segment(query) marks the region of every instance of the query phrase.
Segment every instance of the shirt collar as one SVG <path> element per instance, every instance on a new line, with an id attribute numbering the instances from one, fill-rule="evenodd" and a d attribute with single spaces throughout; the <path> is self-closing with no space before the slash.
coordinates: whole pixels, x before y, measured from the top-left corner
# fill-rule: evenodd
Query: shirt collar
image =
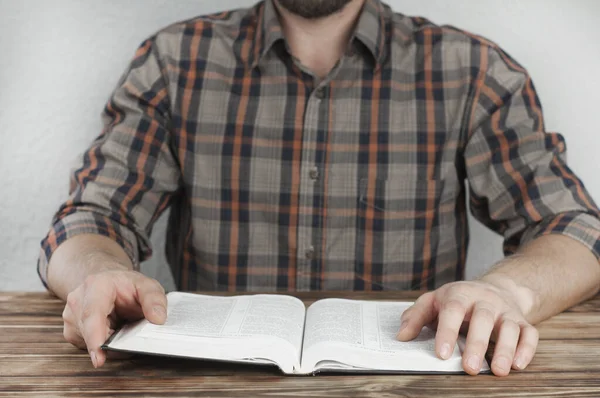
<path id="1" fill-rule="evenodd" d="M 386 16 L 386 10 L 384 5 L 378 0 L 366 0 L 354 32 L 353 38 L 361 42 L 369 51 L 373 57 L 376 66 L 380 66 L 384 60 L 386 48 L 386 37 L 390 36 L 389 30 L 392 22 Z M 273 0 L 266 0 L 256 7 L 256 33 L 254 39 L 254 46 L 249 60 L 252 67 L 256 67 L 262 58 L 270 51 L 274 44 L 281 40 L 285 40 L 283 32 Z"/>
<path id="2" fill-rule="evenodd" d="M 272 0 L 265 0 L 256 7 L 256 34 L 254 38 L 254 49 L 251 56 L 250 62 L 253 68 L 257 66 L 261 59 L 266 55 L 276 42 L 284 39 L 283 30 L 278 18 L 278 15 Z"/>
<path id="3" fill-rule="evenodd" d="M 362 43 L 369 51 L 373 57 L 376 66 L 380 66 L 384 61 L 386 46 L 386 37 L 389 37 L 388 32 L 390 21 L 386 19 L 386 15 L 384 7 L 379 0 L 366 0 L 361 14 L 358 21 L 354 34 L 354 38 Z"/>

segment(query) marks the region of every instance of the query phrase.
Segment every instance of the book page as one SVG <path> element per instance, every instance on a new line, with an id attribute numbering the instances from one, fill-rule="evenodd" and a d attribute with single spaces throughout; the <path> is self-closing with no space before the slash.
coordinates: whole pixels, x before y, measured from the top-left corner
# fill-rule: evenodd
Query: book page
<path id="1" fill-rule="evenodd" d="M 167 321 L 164 325 L 155 325 L 145 321 L 135 327 L 134 339 L 145 341 L 146 350 L 158 347 L 164 352 L 169 346 L 168 355 L 177 355 L 173 350 L 180 352 L 175 346 L 184 346 L 184 356 L 218 359 L 246 358 L 269 359 L 275 362 L 287 371 L 292 372 L 294 366 L 298 367 L 303 334 L 305 311 L 304 303 L 294 297 L 281 295 L 261 295 L 226 297 L 198 295 L 185 293 L 169 293 L 168 298 Z M 131 347 L 132 339 L 131 329 L 120 332 L 123 338 L 114 340 L 110 343 L 110 348 L 124 348 L 126 341 Z"/>
<path id="2" fill-rule="evenodd" d="M 147 324 L 140 334 L 144 336 L 151 334 L 164 334 L 209 337 L 266 337 L 284 340 L 294 346 L 299 353 L 302 344 L 305 310 L 304 304 L 294 297 L 281 295 L 261 295 L 226 297 L 196 295 L 192 294 L 178 293 L 179 297 L 169 308 L 167 322 L 163 325 Z"/>
<path id="3" fill-rule="evenodd" d="M 400 342 L 395 338 L 399 329 L 402 312 L 413 303 L 363 301 L 334 299 L 319 300 L 307 309 L 305 339 L 302 356 L 302 372 L 310 372 L 321 368 L 342 369 L 419 372 L 462 372 L 461 353 L 457 345 L 450 359 L 445 361 L 438 358 L 435 353 L 435 331 L 425 327 L 417 338 L 409 342 Z"/>
<path id="4" fill-rule="evenodd" d="M 304 345 L 304 351 L 308 350 L 319 343 L 321 344 L 329 342 L 336 343 L 341 343 L 351 345 L 363 345 L 363 328 L 361 315 L 362 311 L 360 302 L 354 302 L 349 300 L 333 299 L 327 299 L 325 300 L 320 300 L 311 305 L 307 311 L 306 327 Z"/>

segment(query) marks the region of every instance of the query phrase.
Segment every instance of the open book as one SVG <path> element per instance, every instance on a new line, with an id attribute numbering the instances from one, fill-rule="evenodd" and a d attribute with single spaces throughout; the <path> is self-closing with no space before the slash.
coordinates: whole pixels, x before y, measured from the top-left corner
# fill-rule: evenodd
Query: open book
<path id="1" fill-rule="evenodd" d="M 462 373 L 461 357 L 462 341 L 457 346 L 449 360 L 441 360 L 436 357 L 434 349 L 434 331 L 424 328 L 419 336 L 412 342 L 401 342 L 396 339 L 402 312 L 413 303 L 402 302 L 364 301 L 338 299 L 321 299 L 306 308 L 301 300 L 287 295 L 259 295 L 223 297 L 174 292 L 168 294 L 167 322 L 163 325 L 154 325 L 145 320 L 127 325 L 111 337 L 102 348 L 109 350 L 225 361 L 276 365 L 286 374 L 306 375 L 325 371 L 373 373 Z M 482 371 L 490 371 L 485 362 Z"/>

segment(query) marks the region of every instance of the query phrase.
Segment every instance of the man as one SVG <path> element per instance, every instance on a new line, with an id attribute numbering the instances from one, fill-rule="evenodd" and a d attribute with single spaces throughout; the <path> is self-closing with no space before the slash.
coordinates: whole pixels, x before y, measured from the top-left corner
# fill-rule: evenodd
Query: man
<path id="1" fill-rule="evenodd" d="M 533 325 L 597 293 L 600 282 L 600 212 L 576 177 L 563 162 L 564 142 L 559 135 L 545 133 L 541 107 L 528 73 L 493 43 L 453 28 L 436 26 L 428 21 L 396 14 L 378 0 L 267 0 L 251 9 L 194 19 L 168 27 L 142 44 L 104 111 L 105 130 L 86 153 L 75 175 L 72 195 L 56 215 L 51 231 L 43 242 L 38 272 L 49 288 L 67 302 L 64 314 L 66 340 L 89 351 L 94 366 L 101 366 L 106 359 L 99 347 L 121 321 L 144 316 L 155 324 L 165 322 L 166 299 L 160 284 L 133 270 L 151 254 L 148 236 L 158 215 L 170 205 L 167 256 L 179 289 L 195 290 L 430 289 L 403 316 L 398 339 L 411 340 L 427 323 L 437 327 L 436 353 L 447 359 L 460 331 L 468 333 L 463 366 L 468 373 L 477 374 L 491 338 L 497 342 L 491 365 L 495 375 L 507 375 L 511 369 L 524 369 L 532 359 L 539 336 Z M 465 178 L 469 181 L 471 211 L 479 220 L 505 236 L 505 259 L 476 281 L 462 282 L 468 236 L 465 203 Z"/>

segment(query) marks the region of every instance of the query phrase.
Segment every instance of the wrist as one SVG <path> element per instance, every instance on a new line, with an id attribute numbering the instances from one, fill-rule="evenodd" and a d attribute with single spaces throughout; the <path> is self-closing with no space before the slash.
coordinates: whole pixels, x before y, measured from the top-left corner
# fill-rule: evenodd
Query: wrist
<path id="1" fill-rule="evenodd" d="M 483 282 L 490 284 L 506 293 L 507 297 L 514 302 L 525 318 L 529 321 L 539 305 L 539 297 L 533 289 L 521 285 L 508 275 L 497 272 L 492 272 L 479 279 Z"/>
<path id="2" fill-rule="evenodd" d="M 132 267 L 113 254 L 102 250 L 95 250 L 84 254 L 81 263 L 87 275 L 91 275 L 108 271 L 128 271 L 132 270 Z"/>
<path id="3" fill-rule="evenodd" d="M 63 300 L 74 290 L 82 284 L 88 276 L 106 271 L 117 270 L 127 271 L 132 270 L 133 266 L 127 255 L 119 245 L 105 237 L 94 235 L 79 235 L 69 239 L 59 246 L 53 254 L 48 267 L 48 284 L 51 291 Z"/>

